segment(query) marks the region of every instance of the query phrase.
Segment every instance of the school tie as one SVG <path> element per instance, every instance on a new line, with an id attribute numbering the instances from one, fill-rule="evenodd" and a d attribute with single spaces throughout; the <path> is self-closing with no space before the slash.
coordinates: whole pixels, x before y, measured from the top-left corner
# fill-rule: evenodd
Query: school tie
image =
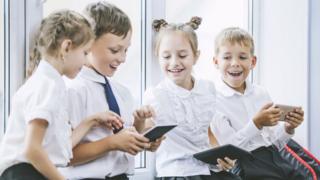
<path id="1" fill-rule="evenodd" d="M 103 77 L 105 81 L 105 83 L 100 83 L 104 88 L 106 100 L 108 104 L 109 108 L 109 110 L 114 112 L 121 116 L 119 107 L 113 92 L 111 88 L 110 84 L 107 78 L 96 70 L 94 69 L 97 73 Z M 123 129 L 123 127 L 122 127 L 118 129 L 115 129 L 114 127 L 113 132 L 115 134 L 119 132 L 119 131 Z"/>

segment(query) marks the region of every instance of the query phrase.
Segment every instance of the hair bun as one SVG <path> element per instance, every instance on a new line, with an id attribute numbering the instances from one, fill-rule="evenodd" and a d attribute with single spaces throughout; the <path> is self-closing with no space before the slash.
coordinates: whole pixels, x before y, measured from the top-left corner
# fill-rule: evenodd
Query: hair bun
<path id="1" fill-rule="evenodd" d="M 201 24 L 202 18 L 200 17 L 195 16 L 193 17 L 192 17 L 190 21 L 187 23 L 186 24 L 190 26 L 195 30 L 198 29 L 199 25 Z"/>
<path id="2" fill-rule="evenodd" d="M 158 20 L 154 20 L 152 24 L 153 29 L 155 32 L 159 32 L 161 28 L 166 26 L 168 24 L 164 19 L 160 19 Z"/>

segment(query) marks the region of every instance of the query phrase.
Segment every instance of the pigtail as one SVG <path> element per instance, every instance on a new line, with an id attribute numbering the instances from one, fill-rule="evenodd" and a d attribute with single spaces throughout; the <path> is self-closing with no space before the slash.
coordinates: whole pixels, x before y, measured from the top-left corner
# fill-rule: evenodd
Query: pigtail
<path id="1" fill-rule="evenodd" d="M 34 36 L 34 42 L 31 50 L 29 56 L 29 60 L 28 67 L 26 73 L 26 77 L 29 78 L 33 73 L 37 67 L 41 59 L 41 54 L 39 50 L 38 44 L 39 39 L 38 38 L 40 34 L 40 30 L 38 30 Z"/>
<path id="2" fill-rule="evenodd" d="M 199 25 L 201 24 L 202 18 L 200 17 L 195 16 L 193 17 L 192 17 L 190 21 L 185 24 L 188 25 L 194 29 L 194 30 L 198 29 Z"/>
<path id="3" fill-rule="evenodd" d="M 154 20 L 152 24 L 153 29 L 155 32 L 159 32 L 161 28 L 162 28 L 168 25 L 168 24 L 164 19 L 160 19 L 158 20 Z"/>

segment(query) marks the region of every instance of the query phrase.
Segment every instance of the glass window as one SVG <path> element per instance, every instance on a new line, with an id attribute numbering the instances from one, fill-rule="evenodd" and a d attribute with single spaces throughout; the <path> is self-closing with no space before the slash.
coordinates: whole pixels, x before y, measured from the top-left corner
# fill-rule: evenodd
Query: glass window
<path id="1" fill-rule="evenodd" d="M 142 78 L 141 49 L 141 5 L 140 0 L 109 0 L 107 1 L 117 6 L 125 12 L 130 18 L 133 28 L 132 43 L 128 51 L 126 62 L 120 66 L 120 68 L 113 78 L 122 84 L 129 88 L 135 99 L 136 104 L 139 105 L 141 102 L 141 95 L 144 90 L 142 87 L 141 76 Z M 92 0 L 71 0 L 67 1 L 63 0 L 47 0 L 43 6 L 43 12 L 44 16 L 46 16 L 53 11 L 58 9 L 65 8 L 74 10 L 78 12 L 82 12 L 86 5 L 92 2 Z M 145 167 L 144 155 L 139 155 L 141 156 L 136 156 L 136 168 Z"/>
<path id="2" fill-rule="evenodd" d="M 200 53 L 200 57 L 194 69 L 195 76 L 206 79 L 215 80 L 219 77 L 218 71 L 214 68 L 213 64 L 214 48 L 214 39 L 217 34 L 224 28 L 232 26 L 233 27 L 238 27 L 248 29 L 249 9 L 249 4 L 248 0 L 203 0 L 199 1 L 189 0 L 176 0 L 172 1 L 167 0 L 165 5 L 166 9 L 166 17 L 169 22 L 188 22 L 192 16 L 198 16 L 202 18 L 202 23 L 196 31 L 198 37 Z"/>
<path id="3" fill-rule="evenodd" d="M 4 56 L 4 27 L 5 29 L 4 22 L 4 16 L 1 16 L 0 21 L 0 61 L 1 59 L 0 64 L 0 141 L 4 131 L 4 125 L 5 121 L 4 114 L 4 85 L 5 81 L 4 68 L 4 61 L 5 63 Z M 0 4 L 0 14 L 3 15 L 4 13 L 4 4 L 3 0 Z"/>

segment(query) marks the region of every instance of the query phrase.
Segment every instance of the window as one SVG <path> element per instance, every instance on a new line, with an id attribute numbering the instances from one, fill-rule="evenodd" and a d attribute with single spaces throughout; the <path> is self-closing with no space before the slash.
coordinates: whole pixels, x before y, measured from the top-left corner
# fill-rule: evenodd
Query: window
<path id="1" fill-rule="evenodd" d="M 5 64 L 4 57 L 4 42 L 5 44 L 4 37 L 5 37 L 4 34 L 5 27 L 4 22 L 4 16 L 1 16 L 0 21 L 0 57 L 1 61 L 0 62 L 0 142 L 4 131 L 4 122 L 5 117 L 4 112 L 4 93 L 5 75 L 4 68 Z M 4 13 L 4 2 L 1 2 L 0 5 L 0 14 L 3 15 Z"/>

